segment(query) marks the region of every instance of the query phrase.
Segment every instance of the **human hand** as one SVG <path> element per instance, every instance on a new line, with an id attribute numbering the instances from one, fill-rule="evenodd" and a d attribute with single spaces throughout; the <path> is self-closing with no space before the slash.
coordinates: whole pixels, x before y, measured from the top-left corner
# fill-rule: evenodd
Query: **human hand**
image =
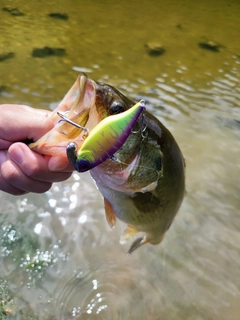
<path id="1" fill-rule="evenodd" d="M 49 190 L 53 182 L 57 182 L 65 180 L 71 176 L 73 169 L 66 158 L 61 157 L 53 157 L 42 155 L 32 151 L 28 146 L 21 141 L 31 140 L 35 141 L 48 131 L 53 128 L 53 123 L 49 117 L 52 112 L 45 110 L 41 110 L 22 105 L 12 105 L 6 104 L 0 106 L 0 190 L 7 192 L 14 195 L 19 195 L 31 192 L 41 193 Z"/>

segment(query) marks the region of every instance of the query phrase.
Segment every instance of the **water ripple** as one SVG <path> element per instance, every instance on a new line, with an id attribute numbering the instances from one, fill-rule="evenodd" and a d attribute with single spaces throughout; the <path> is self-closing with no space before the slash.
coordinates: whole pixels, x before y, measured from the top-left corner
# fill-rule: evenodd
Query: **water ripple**
<path id="1" fill-rule="evenodd" d="M 68 268 L 63 275 L 64 279 L 64 285 L 60 282 L 56 289 L 56 307 L 58 310 L 58 315 L 59 319 L 66 319 L 67 315 L 71 315 L 77 319 L 86 319 L 83 317 L 92 316 L 88 319 L 117 319 L 121 320 L 130 319 L 157 319 L 158 314 L 156 312 L 159 303 L 159 299 L 162 294 L 160 289 L 152 282 L 147 280 L 144 276 L 145 270 L 137 270 L 133 269 L 132 261 L 129 261 L 128 257 L 124 257 L 124 262 L 119 265 L 109 256 L 109 260 L 107 260 L 108 267 L 106 269 L 106 258 L 94 252 L 90 255 L 81 250 L 79 253 L 81 262 L 78 269 L 70 268 L 68 263 Z M 144 301 L 145 306 L 144 311 L 136 305 L 136 301 Z"/>

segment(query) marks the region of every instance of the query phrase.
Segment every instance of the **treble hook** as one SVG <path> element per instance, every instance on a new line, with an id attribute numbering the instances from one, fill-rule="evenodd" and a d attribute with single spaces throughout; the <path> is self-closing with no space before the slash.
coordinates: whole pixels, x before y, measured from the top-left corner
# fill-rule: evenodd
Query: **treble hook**
<path id="1" fill-rule="evenodd" d="M 67 118 L 65 114 L 69 112 L 64 113 L 64 114 L 60 112 L 57 112 L 58 116 L 59 116 L 63 119 L 59 120 L 59 122 L 64 121 L 65 121 L 78 128 L 79 129 L 81 129 L 87 132 L 83 134 L 83 139 L 84 139 L 88 136 L 89 132 L 89 129 L 78 124 L 74 122 Z"/>
<path id="2" fill-rule="evenodd" d="M 140 116 L 142 116 L 139 130 L 135 131 L 134 130 L 130 131 L 133 133 L 138 133 L 140 130 L 142 138 L 144 139 L 147 135 L 147 130 L 146 132 L 147 126 L 146 121 L 143 120 L 145 120 L 145 116 L 144 113 Z"/>
<path id="3" fill-rule="evenodd" d="M 142 114 L 142 118 L 141 129 L 141 134 L 143 139 L 147 136 L 148 132 L 146 131 L 147 129 L 147 125 L 145 120 L 144 122 L 145 118 L 145 114 Z"/>

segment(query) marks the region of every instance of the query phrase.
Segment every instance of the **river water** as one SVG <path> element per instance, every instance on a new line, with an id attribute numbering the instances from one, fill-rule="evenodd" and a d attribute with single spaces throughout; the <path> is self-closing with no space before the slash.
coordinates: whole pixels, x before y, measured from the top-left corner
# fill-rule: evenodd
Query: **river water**
<path id="1" fill-rule="evenodd" d="M 213 1 L 110 1 L 21 1 L 0 0 L 0 103 L 17 103 L 28 104 L 37 108 L 53 108 L 73 84 L 79 72 L 85 72 L 94 80 L 108 82 L 136 101 L 142 98 L 147 100 L 147 108 L 159 118 L 171 131 L 182 149 L 187 165 L 187 195 L 179 212 L 163 242 L 157 246 L 144 246 L 129 256 L 125 254 L 130 244 L 119 245 L 119 238 L 125 227 L 121 222 L 111 231 L 105 220 L 102 199 L 88 173 L 80 175 L 76 173 L 67 181 L 55 184 L 49 191 L 41 195 L 32 194 L 16 197 L 0 192 L 0 319 L 117 319 L 131 320 L 190 319 L 218 319 L 238 320 L 240 315 L 240 232 L 239 201 L 240 115 L 240 1 Z M 33 49 L 44 47 L 61 48 L 59 56 L 34 57 Z M 50 17 L 49 13 L 61 13 L 66 15 L 55 17 Z"/>

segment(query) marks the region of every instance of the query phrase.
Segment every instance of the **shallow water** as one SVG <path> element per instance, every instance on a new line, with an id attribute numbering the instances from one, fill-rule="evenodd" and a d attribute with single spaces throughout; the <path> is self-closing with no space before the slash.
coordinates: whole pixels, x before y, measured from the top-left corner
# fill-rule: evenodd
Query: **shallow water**
<path id="1" fill-rule="evenodd" d="M 170 129 L 181 147 L 187 163 L 187 195 L 179 212 L 162 244 L 158 246 L 146 246 L 127 256 L 129 244 L 119 245 L 119 238 L 126 226 L 119 221 L 114 230 L 110 230 L 105 220 L 102 199 L 88 174 L 74 174 L 68 181 L 54 185 L 50 191 L 41 195 L 31 194 L 17 198 L 0 192 L 0 250 L 0 314 L 2 318 L 21 319 L 177 319 L 239 319 L 240 309 L 240 220 L 239 216 L 240 96 L 240 23 L 240 1 L 177 1 L 142 1 L 140 5 L 123 1 L 93 1 L 86 3 L 82 1 L 44 1 L 32 3 L 1 0 L 1 7 L 18 8 L 24 15 L 15 17 L 8 12 L 0 10 L 0 54 L 14 52 L 14 57 L 0 62 L 0 103 L 23 103 L 42 108 L 52 107 L 64 96 L 75 80 L 79 72 L 86 71 L 92 79 L 108 82 L 136 101 L 143 97 L 147 100 L 149 109 Z M 32 49 L 46 46 L 64 48 L 66 56 L 39 58 L 32 57 Z M 166 51 L 162 56 L 150 56 L 145 45 L 151 41 L 162 45 Z M 201 48 L 198 43 L 213 41 L 218 44 L 219 52 Z M 47 16 L 54 11 L 68 14 L 68 20 L 58 20 Z"/>

